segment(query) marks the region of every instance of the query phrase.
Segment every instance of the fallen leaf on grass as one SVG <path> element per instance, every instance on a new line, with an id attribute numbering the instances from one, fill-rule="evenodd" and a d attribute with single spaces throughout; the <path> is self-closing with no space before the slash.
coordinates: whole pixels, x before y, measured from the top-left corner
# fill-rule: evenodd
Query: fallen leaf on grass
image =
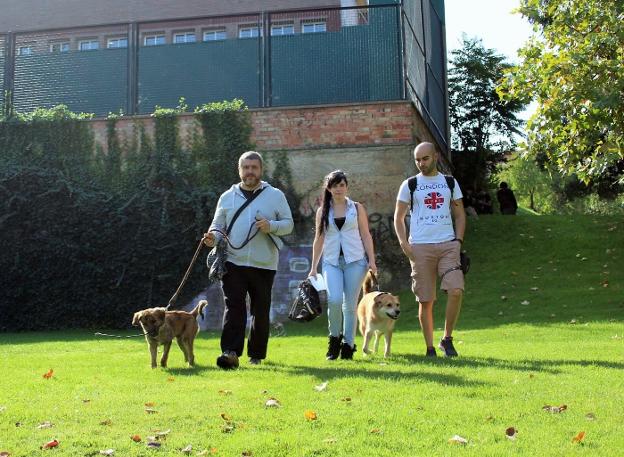
<path id="1" fill-rule="evenodd" d="M 507 300 L 507 296 L 503 295 L 501 295 L 500 299 L 503 300 Z"/>
<path id="2" fill-rule="evenodd" d="M 111 426 L 112 424 L 112 420 L 110 419 L 105 419 L 99 423 L 99 425 L 106 426 Z"/>
<path id="3" fill-rule="evenodd" d="M 585 418 L 588 420 L 595 420 L 596 418 L 596 416 L 592 413 L 590 412 L 585 415 Z"/>
<path id="4" fill-rule="evenodd" d="M 370 433 L 373 434 L 382 434 L 382 433 L 381 429 L 377 428 L 374 428 L 370 430 Z"/>
<path id="5" fill-rule="evenodd" d="M 579 432 L 572 440 L 573 443 L 580 443 L 584 440 L 585 436 L 585 432 L 583 431 Z"/>
<path id="6" fill-rule="evenodd" d="M 156 449 L 161 447 L 161 443 L 157 441 L 151 441 L 147 443 L 146 447 L 152 449 Z"/>
<path id="7" fill-rule="evenodd" d="M 99 453 L 101 455 L 110 456 L 114 455 L 115 451 L 114 449 L 108 449 L 104 450 L 100 450 Z"/>
<path id="8" fill-rule="evenodd" d="M 311 421 L 317 420 L 317 413 L 311 410 L 306 410 L 304 413 L 304 418 L 305 416 L 306 420 Z"/>
<path id="9" fill-rule="evenodd" d="M 281 407 L 281 403 L 276 399 L 275 398 L 271 398 L 267 400 L 265 404 L 265 407 L 270 408 L 277 408 Z"/>
<path id="10" fill-rule="evenodd" d="M 571 319 L 569 322 L 570 326 L 571 325 L 577 324 L 577 323 L 576 319 Z"/>
<path id="11" fill-rule="evenodd" d="M 447 441 L 452 444 L 458 444 L 465 445 L 468 443 L 467 439 L 464 438 L 458 435 L 455 435 Z"/>
<path id="12" fill-rule="evenodd" d="M 520 304 L 523 305 L 525 305 L 525 306 L 530 304 L 531 303 L 527 300 L 522 301 Z"/>
<path id="13" fill-rule="evenodd" d="M 51 428 L 55 425 L 48 421 L 46 421 L 41 423 L 35 428 L 40 429 L 44 429 Z"/>
<path id="14" fill-rule="evenodd" d="M 11 454 L 7 451 L 0 451 L 0 457 L 9 457 Z"/>
<path id="15" fill-rule="evenodd" d="M 345 397 L 341 399 L 341 401 L 349 403 L 347 402 L 351 402 L 352 399 L 350 398 L 352 397 Z"/>
<path id="16" fill-rule="evenodd" d="M 209 450 L 206 449 L 201 451 L 197 453 L 197 456 L 205 456 L 211 454 L 216 454 L 218 451 L 218 449 L 213 447 Z"/>
<path id="17" fill-rule="evenodd" d="M 146 407 L 150 408 L 155 407 L 155 403 L 153 402 L 147 402 L 143 405 Z"/>
<path id="18" fill-rule="evenodd" d="M 531 287 L 531 289 L 529 290 L 533 291 L 537 291 L 540 289 L 537 287 Z"/>
<path id="19" fill-rule="evenodd" d="M 46 443 L 41 446 L 41 449 L 45 450 L 53 448 L 59 446 L 59 444 L 60 444 L 58 440 L 54 439 Z"/>
<path id="20" fill-rule="evenodd" d="M 45 379 L 49 379 L 52 378 L 53 374 L 54 374 L 53 369 L 50 369 L 47 373 L 43 374 L 43 378 Z"/>
<path id="21" fill-rule="evenodd" d="M 223 432 L 221 433 L 232 433 L 235 429 L 235 425 L 230 423 L 225 423 L 227 424 L 222 425 L 221 431 Z"/>
<path id="22" fill-rule="evenodd" d="M 0 412 L 4 412 L 6 410 L 6 406 L 0 406 Z"/>
<path id="23" fill-rule="evenodd" d="M 231 395 L 233 391 L 225 389 L 223 390 L 219 390 L 218 393 L 222 395 Z"/>
<path id="24" fill-rule="evenodd" d="M 335 444 L 337 441 L 337 439 L 333 437 L 330 437 L 323 440 L 323 442 L 327 444 Z"/>
<path id="25" fill-rule="evenodd" d="M 167 435 L 171 432 L 171 429 L 166 429 L 168 430 L 161 431 L 157 430 L 153 431 L 157 440 L 166 439 Z"/>
<path id="26" fill-rule="evenodd" d="M 82 402 L 85 404 L 89 403 L 92 401 L 89 399 L 82 399 Z"/>
<path id="27" fill-rule="evenodd" d="M 185 447 L 186 448 L 181 449 L 181 452 L 187 455 L 190 455 L 192 451 L 192 445 L 190 444 Z"/>
<path id="28" fill-rule="evenodd" d="M 249 457 L 253 455 L 252 451 L 247 450 L 242 452 L 241 456 L 245 457 Z"/>
<path id="29" fill-rule="evenodd" d="M 516 435 L 517 431 L 514 427 L 508 427 L 505 431 L 506 437 L 512 441 L 516 439 Z"/>
<path id="30" fill-rule="evenodd" d="M 167 382 L 174 382 L 175 380 L 175 378 L 170 376 L 170 377 L 167 378 Z"/>
<path id="31" fill-rule="evenodd" d="M 548 412 L 553 413 L 560 413 L 566 410 L 567 409 L 567 405 L 564 404 L 559 406 L 544 405 L 542 409 Z"/>
<path id="32" fill-rule="evenodd" d="M 131 440 L 135 442 L 141 442 L 141 440 L 142 440 L 140 435 L 136 434 L 131 436 Z"/>
<path id="33" fill-rule="evenodd" d="M 225 413 L 221 413 L 220 416 L 224 421 L 229 422 L 232 420 L 232 417 Z"/>
<path id="34" fill-rule="evenodd" d="M 152 408 L 145 408 L 145 412 L 148 414 L 155 414 L 159 412 L 156 409 Z"/>
<path id="35" fill-rule="evenodd" d="M 328 381 L 326 381 L 318 385 L 314 386 L 314 388 L 317 392 L 321 392 L 326 390 L 328 385 Z"/>

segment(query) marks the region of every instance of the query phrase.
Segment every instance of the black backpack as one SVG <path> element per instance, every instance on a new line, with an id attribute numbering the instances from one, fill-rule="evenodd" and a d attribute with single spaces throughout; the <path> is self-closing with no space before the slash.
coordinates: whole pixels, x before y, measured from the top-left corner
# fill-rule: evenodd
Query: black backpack
<path id="1" fill-rule="evenodd" d="M 410 193 L 410 211 L 414 210 L 413 209 L 413 194 L 416 189 L 417 185 L 417 176 L 414 176 L 408 179 L 408 185 Z M 446 182 L 452 193 L 455 186 L 455 180 L 453 176 L 444 175 Z"/>

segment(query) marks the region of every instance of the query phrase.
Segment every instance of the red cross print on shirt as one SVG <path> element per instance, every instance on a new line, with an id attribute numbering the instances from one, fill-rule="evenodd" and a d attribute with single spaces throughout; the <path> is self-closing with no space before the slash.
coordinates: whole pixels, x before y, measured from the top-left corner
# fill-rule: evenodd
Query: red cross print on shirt
<path id="1" fill-rule="evenodd" d="M 429 209 L 438 209 L 444 203 L 444 199 L 442 195 L 440 193 L 436 192 L 432 192 L 428 194 L 427 193 L 427 197 L 424 200 L 424 202 Z"/>

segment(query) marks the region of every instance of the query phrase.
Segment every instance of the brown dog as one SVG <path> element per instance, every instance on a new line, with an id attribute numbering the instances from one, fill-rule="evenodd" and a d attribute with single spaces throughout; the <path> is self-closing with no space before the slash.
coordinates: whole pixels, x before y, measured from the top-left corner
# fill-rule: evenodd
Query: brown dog
<path id="1" fill-rule="evenodd" d="M 203 308 L 208 305 L 206 300 L 201 300 L 190 313 L 185 311 L 168 311 L 163 307 L 151 308 L 135 312 L 132 324 L 136 326 L 140 325 L 143 329 L 150 350 L 152 368 L 157 368 L 157 348 L 159 343 L 163 344 L 164 349 L 160 363 L 161 367 L 166 367 L 170 348 L 174 337 L 185 356 L 185 360 L 191 368 L 194 364 L 194 357 L 193 346 L 195 337 L 199 330 L 199 326 L 196 319 L 199 314 L 203 315 Z"/>
<path id="2" fill-rule="evenodd" d="M 364 338 L 362 350 L 364 355 L 370 354 L 371 352 L 377 352 L 380 334 L 384 334 L 385 344 L 384 357 L 389 357 L 391 354 L 391 342 L 394 325 L 400 314 L 400 305 L 398 297 L 387 292 L 381 292 L 374 290 L 377 280 L 371 270 L 366 275 L 362 286 L 363 296 L 358 305 L 357 311 L 360 331 Z M 370 340 L 374 333 L 375 337 L 373 351 L 369 349 Z"/>

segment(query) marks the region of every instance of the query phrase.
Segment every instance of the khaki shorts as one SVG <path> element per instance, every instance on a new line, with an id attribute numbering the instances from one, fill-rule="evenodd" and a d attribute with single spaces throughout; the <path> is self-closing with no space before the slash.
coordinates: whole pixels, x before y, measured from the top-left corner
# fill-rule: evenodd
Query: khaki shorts
<path id="1" fill-rule="evenodd" d="M 450 269 L 460 265 L 460 255 L 461 243 L 458 241 L 447 241 L 447 242 L 427 244 L 411 244 L 412 252 L 416 260 L 410 261 L 412 270 L 411 274 L 412 282 L 412 290 L 418 301 L 423 302 L 435 301 L 436 297 L 436 279 L 444 274 L 441 283 L 440 288 L 446 291 L 453 289 L 464 289 L 464 277 L 462 271 L 458 269 L 445 273 Z"/>

